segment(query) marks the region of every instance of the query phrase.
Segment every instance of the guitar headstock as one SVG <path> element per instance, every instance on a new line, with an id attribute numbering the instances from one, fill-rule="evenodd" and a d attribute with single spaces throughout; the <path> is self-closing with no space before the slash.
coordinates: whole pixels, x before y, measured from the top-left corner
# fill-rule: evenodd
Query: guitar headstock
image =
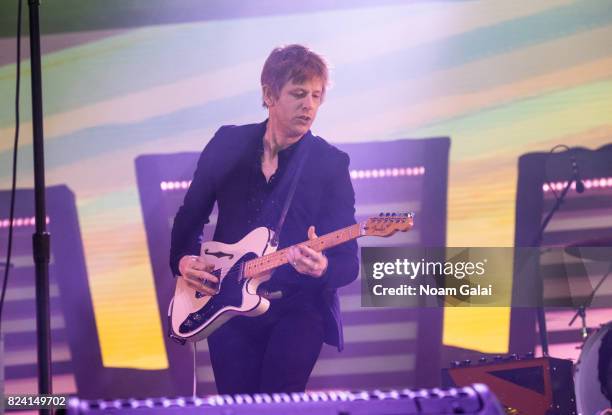
<path id="1" fill-rule="evenodd" d="M 410 212 L 405 213 L 380 213 L 380 215 L 376 217 L 370 217 L 367 221 L 362 224 L 362 234 L 365 236 L 376 236 L 387 237 L 392 235 L 397 232 L 405 232 L 411 229 L 413 226 L 414 213 Z"/>

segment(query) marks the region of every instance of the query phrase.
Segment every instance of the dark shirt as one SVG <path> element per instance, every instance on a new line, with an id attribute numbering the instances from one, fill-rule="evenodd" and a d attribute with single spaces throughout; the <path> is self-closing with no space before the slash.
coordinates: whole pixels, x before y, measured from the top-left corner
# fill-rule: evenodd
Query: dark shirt
<path id="1" fill-rule="evenodd" d="M 277 169 L 267 181 L 262 170 L 262 159 L 264 151 L 263 144 L 263 137 L 259 140 L 255 140 L 256 144 L 250 162 L 251 167 L 248 178 L 249 184 L 248 188 L 247 215 L 247 222 L 252 227 L 264 226 L 273 229 L 279 224 L 272 221 L 276 217 L 268 206 L 274 206 L 274 210 L 283 208 L 285 201 L 278 198 L 274 191 L 282 180 L 286 172 L 288 163 L 292 160 L 295 151 L 299 146 L 299 142 L 279 152 Z"/>
<path id="2" fill-rule="evenodd" d="M 278 162 L 276 170 L 267 181 L 262 169 L 262 159 L 264 152 L 263 142 L 264 136 L 256 140 L 253 151 L 248 153 L 253 155 L 249 163 L 251 167 L 248 178 L 248 192 L 246 221 L 250 230 L 261 226 L 276 230 L 279 224 L 279 213 L 284 208 L 288 195 L 282 191 L 291 185 L 293 179 L 287 171 L 290 163 L 297 163 L 295 152 L 300 146 L 300 142 L 295 143 L 287 148 L 278 152 Z M 296 295 L 302 286 L 296 281 L 287 279 L 280 281 L 273 272 L 272 280 L 262 284 L 261 288 L 269 292 L 281 291 L 284 299 L 290 298 L 294 301 L 314 301 L 313 296 Z M 286 188 L 279 190 L 281 186 Z"/>

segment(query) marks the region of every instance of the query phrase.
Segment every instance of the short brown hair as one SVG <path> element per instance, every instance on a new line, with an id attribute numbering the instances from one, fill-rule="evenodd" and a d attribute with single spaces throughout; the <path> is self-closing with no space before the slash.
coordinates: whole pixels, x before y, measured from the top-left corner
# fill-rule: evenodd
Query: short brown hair
<path id="1" fill-rule="evenodd" d="M 328 80 L 328 67 L 324 58 L 303 45 L 295 44 L 275 48 L 270 54 L 267 59 L 262 70 L 261 77 L 261 87 L 265 85 L 269 87 L 275 97 L 278 97 L 282 88 L 287 82 L 292 81 L 299 84 L 314 78 L 322 79 L 323 85 L 322 95 L 324 95 Z M 268 107 L 264 101 L 263 106 Z"/>

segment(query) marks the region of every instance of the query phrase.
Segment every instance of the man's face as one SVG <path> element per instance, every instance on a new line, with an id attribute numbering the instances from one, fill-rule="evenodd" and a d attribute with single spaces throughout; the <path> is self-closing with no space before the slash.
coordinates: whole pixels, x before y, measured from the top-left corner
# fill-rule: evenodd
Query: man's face
<path id="1" fill-rule="evenodd" d="M 322 102 L 323 94 L 323 82 L 318 78 L 314 78 L 301 84 L 296 84 L 292 80 L 284 85 L 279 94 L 278 98 L 273 97 L 269 88 L 264 89 L 264 98 L 269 109 L 270 121 L 288 137 L 300 137 L 306 133 L 310 128 L 316 116 L 318 109 Z"/>

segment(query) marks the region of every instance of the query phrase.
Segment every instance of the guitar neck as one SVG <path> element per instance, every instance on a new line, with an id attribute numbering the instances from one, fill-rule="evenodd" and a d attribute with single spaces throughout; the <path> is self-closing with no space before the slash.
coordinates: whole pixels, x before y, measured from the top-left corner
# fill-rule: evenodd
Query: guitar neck
<path id="1" fill-rule="evenodd" d="M 354 224 L 314 239 L 308 240 L 299 245 L 305 245 L 314 250 L 320 252 L 326 249 L 333 247 L 362 236 L 360 224 Z M 244 277 L 251 278 L 261 275 L 265 275 L 269 272 L 289 262 L 286 255 L 289 247 L 267 255 L 247 261 L 244 265 Z"/>

